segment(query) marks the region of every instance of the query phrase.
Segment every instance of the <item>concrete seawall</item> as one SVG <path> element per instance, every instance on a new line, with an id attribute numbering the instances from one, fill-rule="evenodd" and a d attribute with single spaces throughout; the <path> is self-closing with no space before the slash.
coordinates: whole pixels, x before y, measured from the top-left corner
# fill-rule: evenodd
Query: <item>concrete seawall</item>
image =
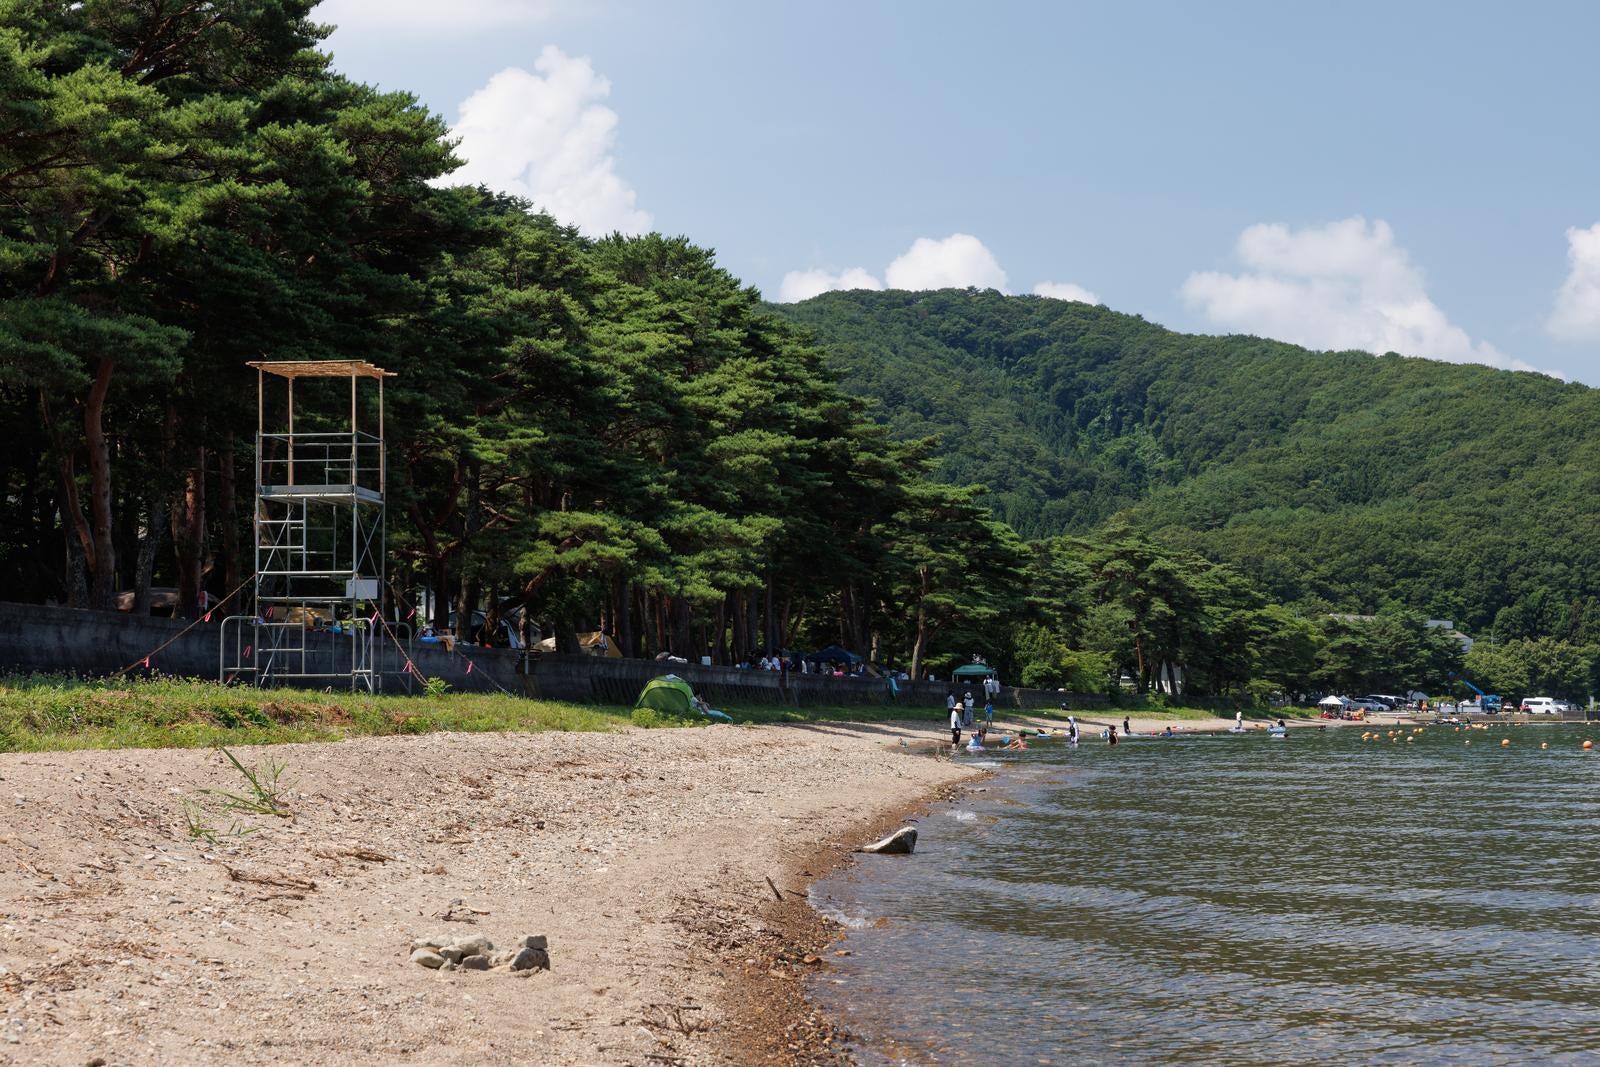
<path id="1" fill-rule="evenodd" d="M 528 655 L 516 650 L 467 648 L 451 654 L 438 644 L 412 642 L 403 650 L 385 640 L 378 654 L 384 692 L 414 692 L 418 683 L 403 671 L 408 654 L 423 676 L 443 678 L 454 690 L 468 692 L 506 691 L 543 699 L 630 706 L 645 682 L 666 672 L 681 676 L 714 705 L 736 708 L 742 704 L 807 706 L 884 705 L 892 700 L 885 681 L 592 656 Z M 0 602 L 0 672 L 105 676 L 135 662 L 134 676 L 156 673 L 217 680 L 222 637 L 221 620 L 199 624 L 185 632 L 188 621 L 45 606 Z M 1019 709 L 1057 708 L 1065 700 L 1073 709 L 1103 708 L 1108 702 L 1103 695 L 1003 687 L 996 707 Z M 893 703 L 943 710 L 948 682 L 901 682 Z M 330 658 L 338 657 L 348 637 L 310 632 L 306 645 Z M 970 688 L 982 703 L 980 686 L 958 686 L 958 695 Z M 149 655 L 149 670 L 141 663 Z"/>

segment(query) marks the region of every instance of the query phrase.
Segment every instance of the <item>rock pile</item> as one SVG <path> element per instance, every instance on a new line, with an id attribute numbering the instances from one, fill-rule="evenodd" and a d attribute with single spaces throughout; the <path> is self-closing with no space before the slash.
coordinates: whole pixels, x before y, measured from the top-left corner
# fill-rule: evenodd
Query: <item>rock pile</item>
<path id="1" fill-rule="evenodd" d="M 514 972 L 530 972 L 551 969 L 547 938 L 542 935 L 525 935 L 511 948 L 497 951 L 489 939 L 480 934 L 460 935 L 445 933 L 412 941 L 410 961 L 421 966 L 442 971 L 469 970 L 487 970 L 503 967 Z"/>

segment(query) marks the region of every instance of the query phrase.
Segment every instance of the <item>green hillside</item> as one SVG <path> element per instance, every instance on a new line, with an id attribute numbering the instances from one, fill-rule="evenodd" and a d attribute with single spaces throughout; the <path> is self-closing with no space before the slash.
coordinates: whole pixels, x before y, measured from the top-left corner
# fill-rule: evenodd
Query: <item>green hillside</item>
<path id="1" fill-rule="evenodd" d="M 1401 605 L 1486 631 L 1503 607 L 1502 637 L 1547 635 L 1587 639 L 1598 621 L 1589 601 L 1600 591 L 1600 440 L 1600 392 L 1542 376 L 1389 355 L 1316 352 L 1259 338 L 1184 335 L 1106 308 L 984 291 L 834 292 L 779 310 L 813 330 L 850 391 L 878 401 L 878 416 L 899 437 L 940 436 L 941 479 L 989 485 L 995 510 L 1026 537 L 1091 530 L 1119 517 L 1159 541 L 1233 563 L 1255 578 L 1273 598 L 1302 607 L 1362 611 Z"/>

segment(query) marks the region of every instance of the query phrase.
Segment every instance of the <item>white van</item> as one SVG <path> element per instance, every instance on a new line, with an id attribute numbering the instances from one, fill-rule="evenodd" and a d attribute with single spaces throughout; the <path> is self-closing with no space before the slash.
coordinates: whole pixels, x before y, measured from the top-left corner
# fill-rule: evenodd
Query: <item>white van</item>
<path id="1" fill-rule="evenodd" d="M 1523 700 L 1520 706 L 1521 711 L 1532 714 L 1559 714 L 1559 709 L 1555 700 L 1549 697 L 1531 697 Z"/>

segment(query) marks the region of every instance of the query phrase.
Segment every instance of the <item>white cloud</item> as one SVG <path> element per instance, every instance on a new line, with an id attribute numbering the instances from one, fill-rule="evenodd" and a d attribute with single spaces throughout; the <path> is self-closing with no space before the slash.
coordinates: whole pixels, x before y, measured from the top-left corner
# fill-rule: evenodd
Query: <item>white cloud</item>
<path id="1" fill-rule="evenodd" d="M 827 291 L 864 289 L 881 291 L 884 287 L 881 281 L 865 269 L 857 267 L 847 269 L 836 274 L 823 270 L 791 271 L 784 275 L 779 290 L 779 302 L 796 302 L 805 300 Z"/>
<path id="2" fill-rule="evenodd" d="M 483 184 L 492 189 L 523 196 L 562 222 L 572 224 L 595 236 L 617 230 L 634 234 L 651 228 L 651 215 L 635 207 L 636 192 L 616 173 L 613 153 L 619 116 L 601 103 L 610 93 L 610 82 L 596 73 L 588 57 L 570 57 L 556 47 L 546 46 L 534 65 L 536 73 L 514 67 L 500 71 L 460 106 L 460 119 L 451 132 L 461 141 L 456 153 L 466 162 L 446 180 L 453 184 Z"/>
<path id="3" fill-rule="evenodd" d="M 1242 231 L 1235 251 L 1246 270 L 1242 273 L 1202 272 L 1191 274 L 1181 287 L 1182 298 L 1214 324 L 1320 349 L 1359 349 L 1531 370 L 1530 365 L 1508 358 L 1486 342 L 1476 342 L 1427 297 L 1423 276 L 1385 221 L 1356 217 L 1298 230 L 1275 224 L 1257 224 Z"/>
<path id="4" fill-rule="evenodd" d="M 365 35 L 387 32 L 467 33 L 513 25 L 524 25 L 544 21 L 555 14 L 559 5 L 555 0 L 375 0 L 325 0 L 312 13 L 316 21 L 335 25 L 346 40 L 358 32 Z"/>
<path id="5" fill-rule="evenodd" d="M 958 233 L 943 239 L 918 238 L 911 247 L 888 266 L 885 276 L 889 288 L 909 290 L 972 287 L 1006 290 L 1007 276 L 990 251 L 974 236 Z"/>
<path id="6" fill-rule="evenodd" d="M 1555 308 L 1545 324 L 1550 335 L 1566 340 L 1585 341 L 1600 340 L 1600 222 L 1586 229 L 1570 228 L 1566 231 L 1568 242 L 1569 273 L 1558 292 Z"/>
<path id="7" fill-rule="evenodd" d="M 1032 290 L 1034 294 L 1059 300 L 1092 304 L 1102 303 L 1097 295 L 1083 287 L 1071 282 L 1053 282 L 1047 281 L 1038 283 Z"/>

